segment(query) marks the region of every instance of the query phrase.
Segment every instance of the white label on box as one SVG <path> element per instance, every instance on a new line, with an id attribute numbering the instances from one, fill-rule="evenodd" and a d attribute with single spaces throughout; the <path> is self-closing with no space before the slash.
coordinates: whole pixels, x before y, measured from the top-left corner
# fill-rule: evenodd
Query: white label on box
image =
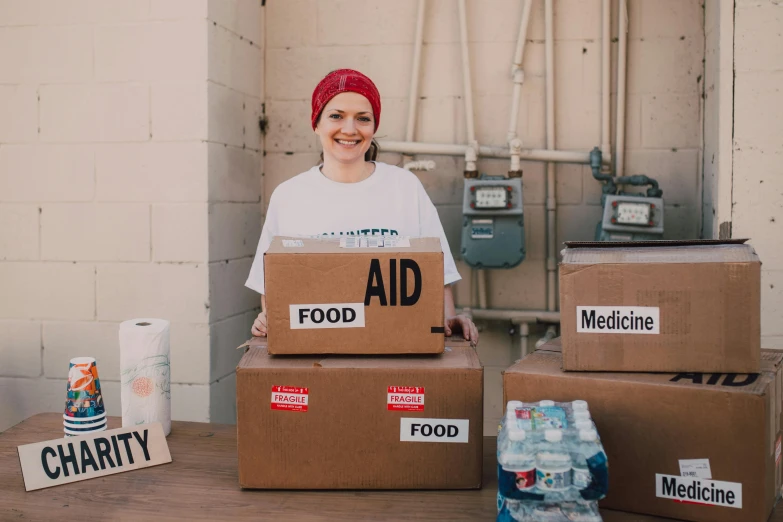
<path id="1" fill-rule="evenodd" d="M 365 326 L 364 303 L 334 303 L 332 304 L 307 304 L 289 305 L 290 315 L 290 329 L 354 328 Z"/>
<path id="2" fill-rule="evenodd" d="M 340 248 L 410 248 L 410 241 L 408 237 L 396 236 L 344 236 L 340 238 Z"/>
<path id="3" fill-rule="evenodd" d="M 424 387 L 398 386 L 387 386 L 387 410 L 392 411 L 424 411 Z"/>
<path id="4" fill-rule="evenodd" d="M 309 400 L 309 389 L 304 387 L 287 386 L 273 385 L 271 389 L 271 409 L 288 411 L 307 412 Z"/>
<path id="5" fill-rule="evenodd" d="M 405 442 L 467 443 L 469 440 L 469 419 L 439 419 L 417 418 L 400 418 L 400 441 Z"/>
<path id="6" fill-rule="evenodd" d="M 686 503 L 737 508 L 742 509 L 742 484 L 689 477 L 656 474 L 656 496 Z"/>
<path id="7" fill-rule="evenodd" d="M 289 248 L 292 247 L 303 247 L 304 245 L 303 241 L 299 240 L 284 240 L 286 239 L 282 240 L 283 247 Z"/>
<path id="8" fill-rule="evenodd" d="M 656 307 L 616 306 L 577 306 L 577 333 L 609 333 L 632 334 L 660 334 L 660 309 Z"/>
<path id="9" fill-rule="evenodd" d="M 679 460 L 679 464 L 681 476 L 686 477 L 694 477 L 707 479 L 711 479 L 711 471 L 709 459 L 689 459 L 685 460 Z"/>

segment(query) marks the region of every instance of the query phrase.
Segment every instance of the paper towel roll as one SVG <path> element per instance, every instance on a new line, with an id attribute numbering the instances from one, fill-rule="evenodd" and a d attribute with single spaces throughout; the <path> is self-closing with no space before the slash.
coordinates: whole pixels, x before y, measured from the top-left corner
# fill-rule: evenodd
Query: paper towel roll
<path id="1" fill-rule="evenodd" d="M 154 422 L 161 422 L 166 437 L 170 434 L 171 426 L 170 385 L 170 324 L 168 320 L 144 318 L 122 322 L 119 329 L 120 355 L 122 420 L 123 427 Z"/>

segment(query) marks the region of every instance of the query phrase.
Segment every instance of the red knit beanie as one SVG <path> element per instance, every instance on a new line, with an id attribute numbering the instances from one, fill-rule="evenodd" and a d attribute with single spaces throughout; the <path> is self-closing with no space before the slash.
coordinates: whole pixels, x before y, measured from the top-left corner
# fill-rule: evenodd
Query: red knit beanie
<path id="1" fill-rule="evenodd" d="M 316 129 L 316 123 L 325 105 L 335 96 L 343 92 L 353 92 L 363 95 L 370 103 L 373 111 L 375 130 L 377 131 L 380 119 L 381 109 L 380 95 L 375 85 L 368 77 L 357 71 L 350 69 L 339 69 L 329 73 L 319 82 L 312 94 L 312 111 L 311 118 L 312 128 Z"/>

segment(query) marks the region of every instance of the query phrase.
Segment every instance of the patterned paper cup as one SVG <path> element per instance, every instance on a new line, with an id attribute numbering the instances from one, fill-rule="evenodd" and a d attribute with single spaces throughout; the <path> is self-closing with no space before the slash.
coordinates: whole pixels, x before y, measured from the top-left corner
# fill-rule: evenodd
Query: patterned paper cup
<path id="1" fill-rule="evenodd" d="M 96 424 L 91 426 L 74 426 L 64 421 L 64 429 L 69 432 L 72 432 L 81 434 L 90 433 L 95 431 L 99 431 L 107 429 L 107 423 Z"/>
<path id="2" fill-rule="evenodd" d="M 68 376 L 66 401 L 64 415 L 71 418 L 78 418 L 95 417 L 105 413 L 105 411 L 95 359 L 91 357 L 79 357 L 71 359 Z"/>
<path id="3" fill-rule="evenodd" d="M 63 414 L 63 420 L 73 424 L 84 425 L 88 425 L 103 422 L 106 418 L 106 412 L 90 417 L 74 417 Z"/>
<path id="4" fill-rule="evenodd" d="M 107 424 L 107 419 L 105 418 L 94 422 L 88 423 L 76 422 L 72 422 L 65 420 L 63 422 L 64 427 L 74 430 L 93 430 L 98 427 L 103 426 Z"/>
<path id="5" fill-rule="evenodd" d="M 89 433 L 104 431 L 107 429 L 105 424 L 100 427 L 96 429 L 92 430 L 81 430 L 83 431 L 75 430 L 71 430 L 67 428 L 64 428 L 64 432 L 66 436 L 76 436 L 83 435 Z"/>

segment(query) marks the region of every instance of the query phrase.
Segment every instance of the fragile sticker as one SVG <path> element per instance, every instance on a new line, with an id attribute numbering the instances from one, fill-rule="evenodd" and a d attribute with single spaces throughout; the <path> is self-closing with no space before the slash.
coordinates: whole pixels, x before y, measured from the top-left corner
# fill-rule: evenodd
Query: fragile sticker
<path id="1" fill-rule="evenodd" d="M 711 471 L 709 459 L 688 459 L 686 460 L 679 460 L 680 474 L 685 477 L 696 477 L 700 478 L 711 479 Z"/>
<path id="2" fill-rule="evenodd" d="M 779 435 L 776 441 L 775 450 L 775 460 L 776 466 L 780 464 L 781 458 L 781 448 L 782 436 Z"/>
<path id="3" fill-rule="evenodd" d="M 656 474 L 656 496 L 684 503 L 728 507 L 742 509 L 742 484 L 740 483 L 709 480 L 696 477 L 690 477 Z"/>
<path id="4" fill-rule="evenodd" d="M 387 393 L 387 410 L 392 411 L 424 411 L 424 407 L 425 391 L 424 387 L 398 386 L 388 386 Z"/>
<path id="5" fill-rule="evenodd" d="M 303 412 L 307 412 L 309 399 L 309 389 L 305 387 L 285 386 L 273 385 L 271 392 L 271 410 L 277 410 Z"/>

